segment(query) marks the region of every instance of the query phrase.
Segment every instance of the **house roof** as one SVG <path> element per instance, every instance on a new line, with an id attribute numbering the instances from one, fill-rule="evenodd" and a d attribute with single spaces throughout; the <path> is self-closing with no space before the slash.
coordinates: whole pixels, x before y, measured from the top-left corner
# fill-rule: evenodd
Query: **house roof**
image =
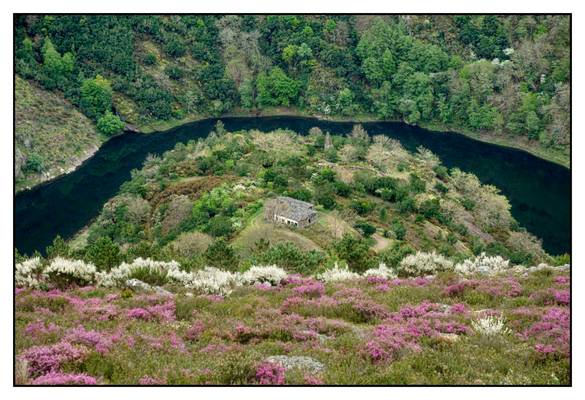
<path id="1" fill-rule="evenodd" d="M 301 221 L 309 218 L 316 215 L 316 213 L 313 208 L 313 204 L 288 197 L 281 196 L 276 198 L 276 200 L 281 206 L 276 213 L 276 214 L 295 221 Z"/>

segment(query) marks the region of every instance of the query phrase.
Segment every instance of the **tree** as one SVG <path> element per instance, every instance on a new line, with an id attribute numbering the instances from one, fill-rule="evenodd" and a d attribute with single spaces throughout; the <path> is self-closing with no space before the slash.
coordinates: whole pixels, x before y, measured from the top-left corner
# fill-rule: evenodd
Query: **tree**
<path id="1" fill-rule="evenodd" d="M 107 111 L 104 116 L 100 117 L 97 122 L 97 129 L 102 133 L 108 136 L 111 136 L 118 133 L 122 131 L 125 125 L 118 116 L 113 114 L 109 111 Z"/>
<path id="2" fill-rule="evenodd" d="M 234 250 L 225 239 L 219 238 L 209 245 L 203 256 L 210 266 L 222 268 L 231 271 L 237 271 L 239 260 Z"/>
<path id="3" fill-rule="evenodd" d="M 51 89 L 56 88 L 63 88 L 68 75 L 72 74 L 75 64 L 74 56 L 70 53 L 65 53 L 62 57 L 58 52 L 49 38 L 46 38 L 44 42 L 42 50 L 43 60 L 43 71 L 46 78 L 43 82 L 47 88 Z"/>
<path id="4" fill-rule="evenodd" d="M 80 104 L 86 115 L 92 118 L 97 119 L 108 111 L 110 111 L 112 106 L 112 89 L 109 81 L 98 74 L 94 79 L 87 79 L 83 81 L 81 88 L 81 102 Z"/>
<path id="5" fill-rule="evenodd" d="M 406 230 L 402 222 L 398 219 L 394 219 L 392 223 L 392 229 L 394 232 L 396 239 L 401 240 L 403 240 L 406 234 Z"/>
<path id="6" fill-rule="evenodd" d="M 257 81 L 258 103 L 263 106 L 289 106 L 296 101 L 299 93 L 300 87 L 299 83 L 286 75 L 284 71 L 278 67 L 271 68 L 270 74 L 262 73 L 258 76 Z"/>
<path id="7" fill-rule="evenodd" d="M 365 240 L 356 238 L 346 233 L 341 240 L 335 243 L 334 246 L 336 252 L 340 259 L 347 261 L 349 268 L 356 272 L 362 272 L 374 266 L 375 261 L 369 254 L 369 245 Z"/>
<path id="8" fill-rule="evenodd" d="M 51 245 L 46 248 L 47 259 L 52 259 L 56 257 L 60 257 L 67 258 L 70 254 L 71 251 L 69 245 L 58 235 L 53 241 Z"/>
<path id="9" fill-rule="evenodd" d="M 229 218 L 225 216 L 217 215 L 212 218 L 209 222 L 208 232 L 215 237 L 223 237 L 231 235 L 233 231 L 233 227 L 231 222 Z"/>
<path id="10" fill-rule="evenodd" d="M 119 247 L 107 236 L 102 236 L 86 248 L 84 259 L 88 262 L 93 263 L 99 270 L 108 271 L 119 264 L 121 260 Z"/>

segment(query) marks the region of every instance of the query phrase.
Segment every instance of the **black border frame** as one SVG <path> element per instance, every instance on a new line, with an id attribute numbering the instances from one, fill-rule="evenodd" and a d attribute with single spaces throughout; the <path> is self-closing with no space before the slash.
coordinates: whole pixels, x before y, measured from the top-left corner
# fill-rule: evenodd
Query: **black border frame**
<path id="1" fill-rule="evenodd" d="M 571 179 L 570 196 L 571 200 L 570 221 L 571 250 L 570 255 L 572 263 L 573 251 L 573 175 L 572 164 L 573 150 L 572 146 L 573 124 L 572 114 L 573 106 L 573 13 L 481 13 L 475 12 L 467 13 L 378 13 L 250 13 L 118 13 L 66 13 L 13 13 L 13 29 L 17 16 L 28 15 L 88 15 L 92 16 L 107 15 L 123 16 L 138 15 L 206 15 L 222 16 L 229 15 L 350 15 L 373 16 L 428 15 L 445 15 L 449 16 L 460 15 L 530 15 L 541 16 L 546 15 L 569 16 L 570 58 L 569 62 L 570 76 L 570 138 L 569 171 Z M 497 384 L 475 385 L 470 384 L 454 385 L 445 384 L 435 385 L 414 384 L 410 385 L 399 385 L 395 384 L 381 385 L 334 385 L 330 384 L 314 386 L 308 385 L 292 385 L 276 386 L 286 390 L 286 387 L 403 387 L 480 387 L 484 388 L 493 387 L 545 387 L 549 388 L 562 387 L 573 387 L 573 381 L 573 278 L 572 265 L 569 271 L 570 277 L 570 302 L 569 306 L 570 316 L 569 383 L 564 385 L 509 385 Z M 13 91 L 13 172 L 12 176 L 13 196 L 13 226 L 12 232 L 14 240 L 16 222 L 14 204 L 16 200 L 16 185 L 14 159 L 16 147 L 16 98 L 15 94 L 16 74 L 16 48 L 14 44 L 14 30 L 13 32 L 13 65 L 12 83 Z M 16 286 L 14 275 L 15 256 L 13 251 L 12 259 L 13 271 L 13 300 L 12 304 L 13 318 L 13 382 L 12 387 L 82 387 L 86 389 L 87 385 L 20 385 L 16 384 L 16 305 L 15 298 Z M 260 388 L 267 386 L 250 384 L 240 385 L 165 385 L 161 384 L 151 385 L 125 384 L 121 385 L 105 384 L 94 387 L 166 387 L 256 387 Z"/>

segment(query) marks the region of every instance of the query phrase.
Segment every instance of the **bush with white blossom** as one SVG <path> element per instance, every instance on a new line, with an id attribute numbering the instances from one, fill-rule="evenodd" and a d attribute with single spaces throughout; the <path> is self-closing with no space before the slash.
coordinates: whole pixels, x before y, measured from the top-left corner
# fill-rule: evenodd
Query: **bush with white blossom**
<path id="1" fill-rule="evenodd" d="M 349 270 L 347 267 L 343 268 L 339 267 L 336 262 L 333 268 L 329 269 L 322 273 L 317 275 L 316 278 L 322 281 L 327 282 L 335 282 L 356 279 L 360 278 L 360 275 Z"/>
<path id="2" fill-rule="evenodd" d="M 15 283 L 17 287 L 27 287 L 38 288 L 41 282 L 45 277 L 44 275 L 42 261 L 38 256 L 33 258 L 29 259 L 15 265 Z"/>
<path id="3" fill-rule="evenodd" d="M 400 263 L 398 269 L 399 275 L 406 276 L 420 276 L 433 275 L 440 272 L 448 271 L 453 269 L 453 263 L 445 257 L 433 251 L 432 253 L 422 252 L 418 252 L 414 254 L 406 256 Z"/>
<path id="4" fill-rule="evenodd" d="M 213 267 L 207 267 L 202 270 L 184 274 L 184 278 L 183 282 L 184 286 L 203 294 L 210 294 L 229 295 L 234 288 L 240 284 L 240 277 L 238 273 L 232 273 L 228 271 L 224 271 Z"/>
<path id="5" fill-rule="evenodd" d="M 282 280 L 286 278 L 288 274 L 281 268 L 274 265 L 269 266 L 253 266 L 248 270 L 241 275 L 241 279 L 242 283 L 246 284 L 269 283 L 274 286 L 279 284 Z"/>
<path id="6" fill-rule="evenodd" d="M 387 267 L 385 263 L 380 263 L 378 267 L 377 268 L 373 268 L 366 270 L 363 274 L 364 277 L 368 277 L 373 276 L 388 279 L 393 279 L 397 278 L 397 275 L 394 270 L 391 269 Z"/>
<path id="7" fill-rule="evenodd" d="M 455 266 L 455 271 L 463 275 L 468 275 L 477 273 L 480 274 L 493 275 L 507 271 L 510 269 L 509 260 L 505 260 L 500 256 L 487 256 L 484 252 L 472 259 L 467 259 Z"/>
<path id="8" fill-rule="evenodd" d="M 509 333 L 511 331 L 505 327 L 505 319 L 501 316 L 496 317 L 494 316 L 487 316 L 474 321 L 472 321 L 472 327 L 475 332 L 483 336 L 492 336 Z"/>
<path id="9" fill-rule="evenodd" d="M 131 263 L 124 262 L 117 267 L 108 272 L 101 272 L 97 274 L 98 285 L 108 287 L 118 286 L 122 285 L 129 279 L 135 278 L 142 280 L 150 276 L 153 280 L 164 281 L 169 278 L 180 272 L 179 263 L 175 261 L 166 262 L 162 261 L 155 261 L 149 258 L 145 259 L 141 258 L 137 258 Z"/>
<path id="10" fill-rule="evenodd" d="M 71 260 L 59 257 L 53 259 L 50 265 L 44 270 L 44 274 L 49 277 L 50 280 L 62 286 L 64 285 L 73 284 L 84 285 L 93 283 L 96 275 L 96 268 L 93 264 L 78 260 Z"/>

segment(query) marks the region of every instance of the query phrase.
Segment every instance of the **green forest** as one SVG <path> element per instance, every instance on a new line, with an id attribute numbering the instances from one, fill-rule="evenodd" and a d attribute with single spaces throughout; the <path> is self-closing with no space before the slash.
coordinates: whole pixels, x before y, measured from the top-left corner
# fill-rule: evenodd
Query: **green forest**
<path id="1" fill-rule="evenodd" d="M 161 130 L 190 120 L 231 114 L 251 115 L 288 113 L 354 120 L 379 119 L 404 121 L 410 124 L 461 132 L 487 140 L 531 150 L 535 154 L 568 165 L 570 137 L 570 21 L 568 16 L 524 15 L 413 15 L 409 16 L 227 15 L 142 15 L 134 16 L 20 15 L 15 20 L 15 63 L 17 76 L 59 96 L 80 110 L 103 138 L 118 133 L 128 124 L 142 131 Z M 47 169 L 52 162 L 42 147 L 22 146 L 17 128 L 17 146 L 22 153 L 22 172 L 31 175 Z"/>

